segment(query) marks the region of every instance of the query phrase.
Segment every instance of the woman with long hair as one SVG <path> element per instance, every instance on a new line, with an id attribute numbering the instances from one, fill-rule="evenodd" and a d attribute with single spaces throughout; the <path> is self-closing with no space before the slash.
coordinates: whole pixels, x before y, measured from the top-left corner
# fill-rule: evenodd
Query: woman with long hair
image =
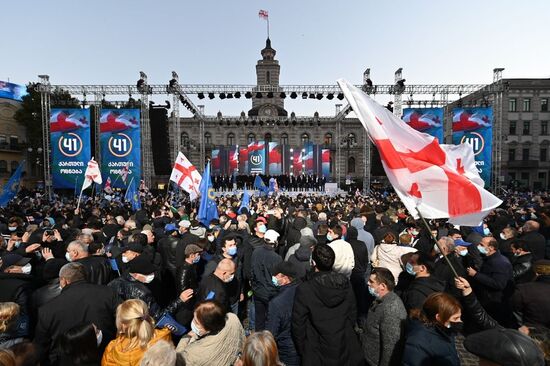
<path id="1" fill-rule="evenodd" d="M 260 331 L 252 334 L 248 337 L 244 345 L 243 351 L 238 362 L 234 365 L 239 366 L 283 366 L 279 359 L 277 346 L 273 336 L 269 331 Z"/>
<path id="2" fill-rule="evenodd" d="M 59 348 L 62 353 L 60 359 L 60 365 L 91 366 L 96 366 L 100 364 L 100 351 L 99 346 L 102 340 L 102 332 L 90 323 L 84 323 L 73 327 L 58 337 Z"/>
<path id="3" fill-rule="evenodd" d="M 380 244 L 376 245 L 371 256 L 371 262 L 374 267 L 383 267 L 389 269 L 392 273 L 396 282 L 396 284 L 400 274 L 403 270 L 404 265 L 401 261 L 401 257 L 405 254 L 418 251 L 414 248 L 406 246 L 399 246 L 397 241 L 398 239 L 396 235 L 391 231 L 387 231 L 383 236 L 383 238 Z"/>
<path id="4" fill-rule="evenodd" d="M 139 365 L 145 351 L 151 346 L 160 340 L 171 341 L 170 329 L 155 329 L 155 324 L 153 319 L 149 314 L 149 310 L 146 304 L 142 300 L 136 299 L 130 299 L 119 305 L 116 312 L 116 325 L 118 333 L 117 337 L 109 343 L 105 351 L 101 362 L 102 366 L 109 366 L 122 365 L 135 366 Z"/>
<path id="5" fill-rule="evenodd" d="M 451 295 L 441 292 L 430 294 L 424 303 L 422 310 L 415 310 L 411 311 L 411 316 L 412 320 L 407 334 L 405 348 L 403 356 L 403 365 L 408 366 L 419 366 L 423 365 L 440 366 L 459 366 L 460 362 L 457 351 L 455 347 L 455 335 L 461 331 L 463 324 L 461 320 L 461 307 L 459 302 Z"/>

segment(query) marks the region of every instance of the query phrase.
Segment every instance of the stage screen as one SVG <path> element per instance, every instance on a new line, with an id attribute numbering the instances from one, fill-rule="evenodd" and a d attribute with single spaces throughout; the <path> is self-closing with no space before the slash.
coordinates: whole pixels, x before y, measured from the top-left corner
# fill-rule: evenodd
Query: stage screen
<path id="1" fill-rule="evenodd" d="M 269 175 L 278 175 L 282 174 L 282 145 L 276 142 L 269 142 L 269 154 L 268 152 L 269 160 Z"/>
<path id="2" fill-rule="evenodd" d="M 443 128 L 444 112 L 444 108 L 403 108 L 403 121 L 416 130 L 422 132 L 426 133 L 437 138 L 439 143 L 443 143 L 443 137 L 444 133 Z"/>
<path id="3" fill-rule="evenodd" d="M 248 156 L 250 173 L 265 174 L 265 165 L 266 167 L 265 160 L 266 160 L 265 153 L 265 141 L 257 141 L 249 144 L 248 147 Z"/>

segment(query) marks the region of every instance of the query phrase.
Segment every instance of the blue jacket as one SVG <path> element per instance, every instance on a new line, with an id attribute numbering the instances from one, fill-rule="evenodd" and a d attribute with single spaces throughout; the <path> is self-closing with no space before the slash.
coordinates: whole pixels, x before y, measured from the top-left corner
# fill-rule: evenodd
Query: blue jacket
<path id="1" fill-rule="evenodd" d="M 481 292 L 485 298 L 481 298 L 482 305 L 486 301 L 493 302 L 503 302 L 505 289 L 506 289 L 511 285 L 512 277 L 512 266 L 509 260 L 498 251 L 490 256 L 485 258 L 484 262 L 481 268 L 474 277 L 475 281 L 482 286 L 485 291 Z"/>
<path id="2" fill-rule="evenodd" d="M 300 366 L 300 360 L 293 342 L 291 334 L 291 329 L 292 311 L 297 284 L 295 282 L 282 287 L 279 293 L 269 303 L 269 311 L 267 317 L 266 329 L 272 333 L 276 341 L 278 348 L 280 360 L 287 366 Z"/>
<path id="3" fill-rule="evenodd" d="M 434 327 L 427 326 L 418 321 L 414 320 L 408 323 L 408 330 L 402 364 L 404 366 L 423 366 L 427 365 L 434 366 L 460 366 L 460 362 L 453 337 Z"/>

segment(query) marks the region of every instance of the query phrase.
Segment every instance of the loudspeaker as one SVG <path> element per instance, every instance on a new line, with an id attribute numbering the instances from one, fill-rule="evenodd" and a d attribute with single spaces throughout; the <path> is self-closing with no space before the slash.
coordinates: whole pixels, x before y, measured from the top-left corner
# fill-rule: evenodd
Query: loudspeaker
<path id="1" fill-rule="evenodd" d="M 169 133 L 168 116 L 168 112 L 166 108 L 160 107 L 152 107 L 149 111 L 149 117 L 151 136 L 151 141 L 153 156 L 153 160 L 155 175 L 171 175 L 170 152 Z"/>

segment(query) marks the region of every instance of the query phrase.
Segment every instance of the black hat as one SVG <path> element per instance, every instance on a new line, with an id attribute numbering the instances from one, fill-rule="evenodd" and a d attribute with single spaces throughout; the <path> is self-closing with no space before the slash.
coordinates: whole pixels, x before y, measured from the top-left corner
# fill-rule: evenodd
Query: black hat
<path id="1" fill-rule="evenodd" d="M 271 272 L 273 274 L 271 275 L 276 275 L 280 273 L 293 279 L 295 279 L 299 277 L 298 270 L 294 264 L 290 262 L 283 261 L 274 266 Z"/>
<path id="2" fill-rule="evenodd" d="M 128 243 L 126 246 L 121 249 L 123 253 L 127 251 L 130 251 L 138 253 L 142 253 L 144 249 L 142 245 L 136 242 L 131 242 L 133 243 Z"/>
<path id="3" fill-rule="evenodd" d="M 467 337 L 464 342 L 465 348 L 470 352 L 479 357 L 501 365 L 514 366 L 545 366 L 544 356 L 542 352 L 532 339 L 516 330 L 510 329 L 491 329 L 485 331 L 473 334 Z"/>
<path id="4" fill-rule="evenodd" d="M 151 258 L 146 255 L 140 255 L 131 260 L 128 264 L 128 269 L 130 273 L 136 273 L 146 275 L 153 273 L 157 270 L 157 267 L 151 262 Z"/>
<path id="5" fill-rule="evenodd" d="M 27 258 L 15 253 L 7 253 L 9 254 L 5 254 L 1 257 L 2 261 L 2 265 L 0 267 L 0 272 L 2 272 L 6 269 L 10 267 L 15 265 L 18 266 L 23 266 L 30 262 L 32 260 L 29 258 Z"/>

